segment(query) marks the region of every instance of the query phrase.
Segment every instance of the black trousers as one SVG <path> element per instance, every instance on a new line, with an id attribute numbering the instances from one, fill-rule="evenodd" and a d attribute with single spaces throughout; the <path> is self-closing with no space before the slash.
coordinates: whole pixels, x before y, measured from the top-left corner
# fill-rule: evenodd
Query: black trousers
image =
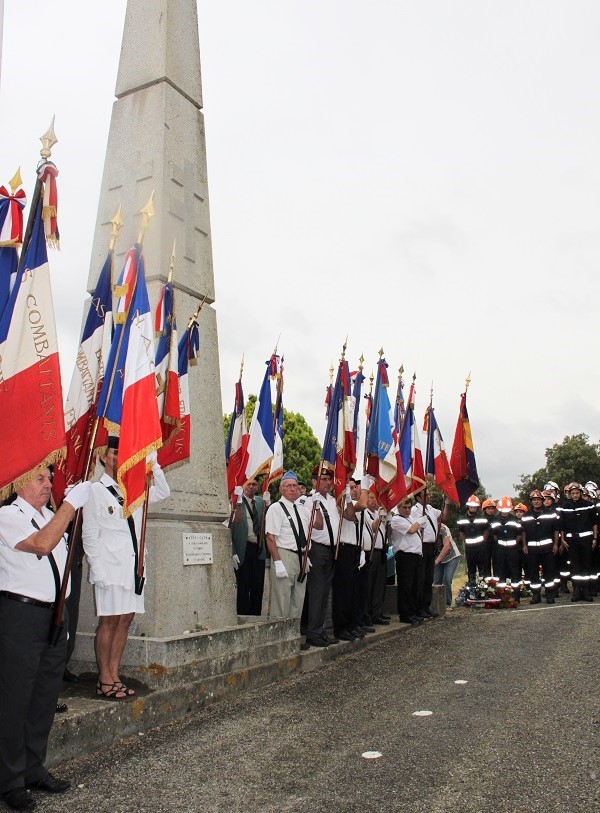
<path id="1" fill-rule="evenodd" d="M 355 613 L 356 624 L 366 626 L 370 626 L 373 620 L 371 617 L 369 595 L 369 573 L 368 558 L 369 554 L 367 553 L 367 560 L 361 569 L 359 569 L 356 576 L 357 586 L 357 592 L 358 596 L 356 604 Z"/>
<path id="2" fill-rule="evenodd" d="M 501 583 L 505 583 L 510 578 L 512 587 L 518 587 L 521 577 L 518 550 L 518 546 L 507 547 L 498 544 L 496 553 L 497 561 L 497 571 L 495 574 Z"/>
<path id="3" fill-rule="evenodd" d="M 568 539 L 567 543 L 569 546 L 568 552 L 570 556 L 571 564 L 571 575 L 574 586 L 587 586 L 591 575 L 592 559 L 592 548 L 593 540 L 591 536 L 580 539 Z"/>
<path id="4" fill-rule="evenodd" d="M 429 609 L 432 601 L 432 590 L 435 562 L 435 543 L 423 543 L 422 547 L 423 551 L 421 566 L 421 578 L 419 604 L 419 610 L 425 610 Z"/>
<path id="5" fill-rule="evenodd" d="M 340 543 L 337 559 L 334 566 L 333 585 L 333 625 L 335 633 L 343 632 L 353 628 L 357 624 L 358 604 L 358 583 L 357 579 L 360 551 L 358 546 Z"/>
<path id="6" fill-rule="evenodd" d="M 419 600 L 421 592 L 420 588 L 422 576 L 421 554 L 399 551 L 395 554 L 397 582 L 398 613 L 401 621 L 408 621 L 411 617 L 419 614 L 420 610 Z"/>
<path id="7" fill-rule="evenodd" d="M 478 574 L 480 578 L 485 578 L 491 576 L 491 564 L 489 547 L 488 543 L 483 541 L 478 543 L 469 544 L 465 541 L 465 548 L 468 577 L 469 582 L 475 582 Z"/>
<path id="8" fill-rule="evenodd" d="M 306 590 L 308 605 L 306 625 L 307 637 L 320 637 L 324 631 L 327 609 L 328 598 L 332 582 L 334 566 L 334 549 L 330 546 L 325 545 L 312 541 L 309 555 L 311 566 L 307 578 L 307 586 Z"/>
<path id="9" fill-rule="evenodd" d="M 368 598 L 369 616 L 371 623 L 379 619 L 383 613 L 387 578 L 387 561 L 383 550 L 376 549 L 371 552 L 371 556 L 368 567 Z"/>
<path id="10" fill-rule="evenodd" d="M 265 560 L 259 558 L 259 549 L 257 544 L 247 543 L 244 559 L 236 572 L 237 594 L 237 615 L 252 615 L 261 616 L 264 586 Z"/>
<path id="11" fill-rule="evenodd" d="M 555 584 L 555 578 L 558 585 L 556 562 L 556 558 L 552 551 L 552 543 L 541 546 L 534 546 L 530 545 L 528 548 L 528 563 L 529 567 L 528 576 L 531 586 L 532 591 L 541 590 L 540 567 L 541 566 L 543 574 L 546 590 L 550 590 L 554 588 Z"/>
<path id="12" fill-rule="evenodd" d="M 70 594 L 66 600 L 66 605 L 68 613 L 68 635 L 66 657 L 66 662 L 68 663 L 73 653 L 75 646 L 78 623 L 82 576 L 82 566 L 78 559 L 77 553 L 74 558 L 70 573 L 71 580 L 70 585 Z"/>
<path id="13" fill-rule="evenodd" d="M 44 766 L 49 733 L 52 725 L 66 661 L 67 618 L 59 641 L 55 647 L 48 646 L 48 635 L 53 611 L 0 597 L 0 793 L 43 779 L 48 773 Z"/>

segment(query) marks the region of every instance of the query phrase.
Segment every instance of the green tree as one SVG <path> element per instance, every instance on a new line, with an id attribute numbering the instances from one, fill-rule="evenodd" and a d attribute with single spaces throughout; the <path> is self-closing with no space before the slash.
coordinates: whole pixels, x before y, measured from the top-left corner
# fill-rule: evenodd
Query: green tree
<path id="1" fill-rule="evenodd" d="M 564 437 L 563 441 L 547 448 L 545 453 L 546 465 L 532 474 L 521 474 L 519 482 L 513 485 L 522 501 L 527 499 L 531 490 L 540 489 L 550 480 L 556 482 L 561 488 L 573 481 L 584 484 L 588 479 L 600 484 L 600 444 L 590 443 L 588 434 L 583 433 Z"/>
<path id="2" fill-rule="evenodd" d="M 284 429 L 283 452 L 284 466 L 286 470 L 293 470 L 297 475 L 300 481 L 306 483 L 310 491 L 311 472 L 313 467 L 318 464 L 321 452 L 321 447 L 311 428 L 300 413 L 289 411 L 284 408 Z M 252 394 L 248 397 L 245 407 L 246 422 L 249 428 L 256 404 L 257 396 Z M 232 415 L 223 415 L 224 435 L 226 440 Z"/>

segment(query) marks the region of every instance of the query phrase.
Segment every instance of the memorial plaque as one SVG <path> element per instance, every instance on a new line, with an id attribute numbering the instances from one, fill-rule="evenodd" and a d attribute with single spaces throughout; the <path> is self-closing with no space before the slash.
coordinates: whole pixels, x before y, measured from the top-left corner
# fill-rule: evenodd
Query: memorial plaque
<path id="1" fill-rule="evenodd" d="M 204 565 L 213 563 L 213 555 L 212 534 L 208 533 L 183 533 L 183 565 Z"/>

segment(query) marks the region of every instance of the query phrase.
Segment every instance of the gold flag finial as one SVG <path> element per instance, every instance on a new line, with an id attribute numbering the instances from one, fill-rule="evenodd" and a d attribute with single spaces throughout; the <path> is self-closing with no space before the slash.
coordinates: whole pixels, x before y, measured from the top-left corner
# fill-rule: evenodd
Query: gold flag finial
<path id="1" fill-rule="evenodd" d="M 398 377 L 401 382 L 402 378 L 404 371 L 404 367 L 402 363 L 398 371 L 399 374 Z"/>
<path id="2" fill-rule="evenodd" d="M 13 177 L 10 179 L 9 183 L 11 190 L 12 195 L 14 195 L 18 189 L 22 186 L 22 180 L 20 172 L 20 167 L 19 167 Z"/>
<path id="3" fill-rule="evenodd" d="M 122 209 L 121 204 L 119 204 L 118 210 L 110 222 L 111 224 L 111 235 L 109 245 L 109 250 L 113 251 L 117 240 L 118 234 L 120 230 L 124 224 L 121 213 Z"/>
<path id="4" fill-rule="evenodd" d="M 382 346 L 379 351 L 379 358 L 381 359 L 384 355 L 384 350 Z"/>
<path id="5" fill-rule="evenodd" d="M 341 357 L 343 360 L 345 357 L 345 351 L 346 353 L 348 339 L 348 335 L 347 335 L 343 344 L 342 350 Z"/>
<path id="6" fill-rule="evenodd" d="M 176 252 L 176 240 L 174 240 L 173 245 L 172 252 L 171 256 L 167 282 L 171 284 L 173 276 L 175 262 Z"/>
<path id="7" fill-rule="evenodd" d="M 334 367 L 332 361 L 330 361 L 329 375 L 329 379 L 330 387 L 333 383 Z"/>
<path id="8" fill-rule="evenodd" d="M 199 315 L 206 300 L 208 295 L 205 294 L 193 316 L 190 319 L 188 323 L 188 331 L 198 319 Z"/>
<path id="9" fill-rule="evenodd" d="M 471 371 L 469 371 L 465 383 L 465 392 L 467 391 L 471 382 Z"/>
<path id="10" fill-rule="evenodd" d="M 53 114 L 52 120 L 48 129 L 40 138 L 42 145 L 42 149 L 39 153 L 43 159 L 48 159 L 51 155 L 52 148 L 57 142 L 56 135 L 54 129 L 55 117 Z"/>
<path id="11" fill-rule="evenodd" d="M 244 355 L 243 353 L 241 360 L 239 377 L 239 381 L 243 380 L 242 379 L 244 364 Z"/>
<path id="12" fill-rule="evenodd" d="M 364 356 L 361 352 L 361 355 L 359 359 L 359 370 L 361 371 L 363 370 L 364 360 Z"/>
<path id="13" fill-rule="evenodd" d="M 138 238 L 137 243 L 141 245 L 143 242 L 144 236 L 151 219 L 155 213 L 153 202 L 154 190 L 153 190 L 148 201 L 139 213 L 142 217 L 142 221 Z"/>
<path id="14" fill-rule="evenodd" d="M 370 392 L 372 392 L 374 380 L 374 373 L 372 369 L 369 380 L 370 384 Z"/>
<path id="15" fill-rule="evenodd" d="M 416 377 L 416 372 L 414 372 L 413 375 L 412 380 L 413 384 L 415 383 L 416 379 L 417 375 Z"/>
<path id="16" fill-rule="evenodd" d="M 281 336 L 281 332 L 278 336 L 275 347 L 273 352 L 273 356 L 277 354 L 278 346 Z"/>

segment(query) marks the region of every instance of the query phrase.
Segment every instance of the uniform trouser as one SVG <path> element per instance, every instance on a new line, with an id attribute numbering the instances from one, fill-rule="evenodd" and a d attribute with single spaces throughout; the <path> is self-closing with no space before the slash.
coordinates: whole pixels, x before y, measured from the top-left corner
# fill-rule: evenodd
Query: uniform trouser
<path id="1" fill-rule="evenodd" d="M 333 581 L 333 625 L 335 633 L 347 631 L 353 628 L 357 622 L 358 585 L 357 576 L 360 551 L 358 546 L 341 543 L 338 550 L 338 557 L 335 563 Z"/>
<path id="2" fill-rule="evenodd" d="M 66 600 L 66 604 L 68 615 L 68 635 L 66 655 L 66 663 L 68 663 L 71 657 L 75 647 L 78 623 L 82 576 L 82 564 L 77 561 L 79 557 L 75 555 L 70 574 L 70 594 Z"/>
<path id="3" fill-rule="evenodd" d="M 490 571 L 494 576 L 497 580 L 499 577 L 499 573 L 498 550 L 499 546 L 497 542 L 493 539 L 490 541 L 488 541 L 489 551 L 489 558 L 490 566 L 489 564 Z"/>
<path id="4" fill-rule="evenodd" d="M 357 625 L 369 626 L 373 623 L 370 612 L 369 597 L 369 576 L 368 557 L 370 554 L 366 552 L 367 561 L 358 571 L 356 576 L 357 592 L 357 600 L 355 618 Z"/>
<path id="5" fill-rule="evenodd" d="M 496 574 L 501 584 L 505 584 L 506 580 L 510 578 L 513 587 L 517 587 L 521 579 L 519 564 L 518 547 L 515 545 L 509 547 L 498 544 L 497 551 L 497 567 L 498 569 Z"/>
<path id="6" fill-rule="evenodd" d="M 421 578 L 420 585 L 419 610 L 428 610 L 431 604 L 433 592 L 432 590 L 434 569 L 435 565 L 435 543 L 423 543 L 422 547 L 423 551 L 421 562 Z"/>
<path id="7" fill-rule="evenodd" d="M 397 589 L 398 613 L 401 621 L 405 621 L 419 614 L 420 610 L 419 602 L 422 567 L 421 563 L 422 555 L 415 553 L 409 553 L 399 550 L 395 555 L 397 578 Z"/>
<path id="8" fill-rule="evenodd" d="M 55 712 L 66 661 L 67 617 L 58 644 L 52 648 L 47 642 L 53 610 L 0 597 L 0 793 L 46 778 L 47 771 L 44 766 L 48 738 Z"/>
<path id="9" fill-rule="evenodd" d="M 371 622 L 378 620 L 383 613 L 387 578 L 387 562 L 383 550 L 376 549 L 371 552 L 368 569 L 369 615 Z"/>
<path id="10" fill-rule="evenodd" d="M 275 574 L 275 567 L 271 565 L 271 616 L 281 618 L 300 618 L 302 611 L 306 587 L 306 579 L 301 582 L 297 581 L 300 573 L 300 562 L 297 552 L 278 547 L 278 554 L 286 569 L 288 576 L 284 578 L 278 578 Z"/>
<path id="11" fill-rule="evenodd" d="M 491 575 L 489 544 L 483 541 L 478 543 L 471 543 L 465 542 L 465 548 L 468 578 L 469 583 L 475 581 L 479 572 L 479 578 L 485 578 Z"/>
<path id="12" fill-rule="evenodd" d="M 247 542 L 245 552 L 244 559 L 236 571 L 237 593 L 237 615 L 249 615 L 260 616 L 262 611 L 262 603 L 264 587 L 265 560 L 259 558 L 260 552 L 258 545 Z"/>
<path id="13" fill-rule="evenodd" d="M 434 584 L 444 585 L 446 594 L 446 606 L 451 608 L 452 602 L 452 583 L 454 575 L 460 559 L 461 557 L 457 556 L 448 562 L 435 565 L 434 570 Z"/>
<path id="14" fill-rule="evenodd" d="M 307 636 L 312 637 L 321 637 L 325 626 L 328 598 L 331 587 L 333 575 L 333 559 L 334 551 L 331 546 L 313 542 L 312 542 L 309 556 L 311 565 L 307 578 L 308 613 L 307 618 Z"/>
<path id="15" fill-rule="evenodd" d="M 591 567 L 591 573 L 593 585 L 596 591 L 598 587 L 597 581 L 600 576 L 600 545 L 597 544 L 592 552 Z"/>
<path id="16" fill-rule="evenodd" d="M 519 580 L 521 583 L 525 582 L 529 582 L 529 561 L 528 554 L 525 554 L 521 546 L 518 546 L 518 558 L 519 576 Z"/>
<path id="17" fill-rule="evenodd" d="M 529 568 L 528 575 L 532 591 L 537 591 L 541 590 L 542 583 L 540 578 L 539 571 L 541 565 L 546 591 L 551 590 L 555 587 L 555 578 L 557 581 L 556 564 L 556 558 L 552 550 L 552 543 L 541 546 L 534 546 L 530 545 L 528 548 L 528 564 Z"/>
<path id="18" fill-rule="evenodd" d="M 580 539 L 567 539 L 571 563 L 571 575 L 574 588 L 588 587 L 591 576 L 592 554 L 592 547 L 593 541 L 591 536 Z"/>

